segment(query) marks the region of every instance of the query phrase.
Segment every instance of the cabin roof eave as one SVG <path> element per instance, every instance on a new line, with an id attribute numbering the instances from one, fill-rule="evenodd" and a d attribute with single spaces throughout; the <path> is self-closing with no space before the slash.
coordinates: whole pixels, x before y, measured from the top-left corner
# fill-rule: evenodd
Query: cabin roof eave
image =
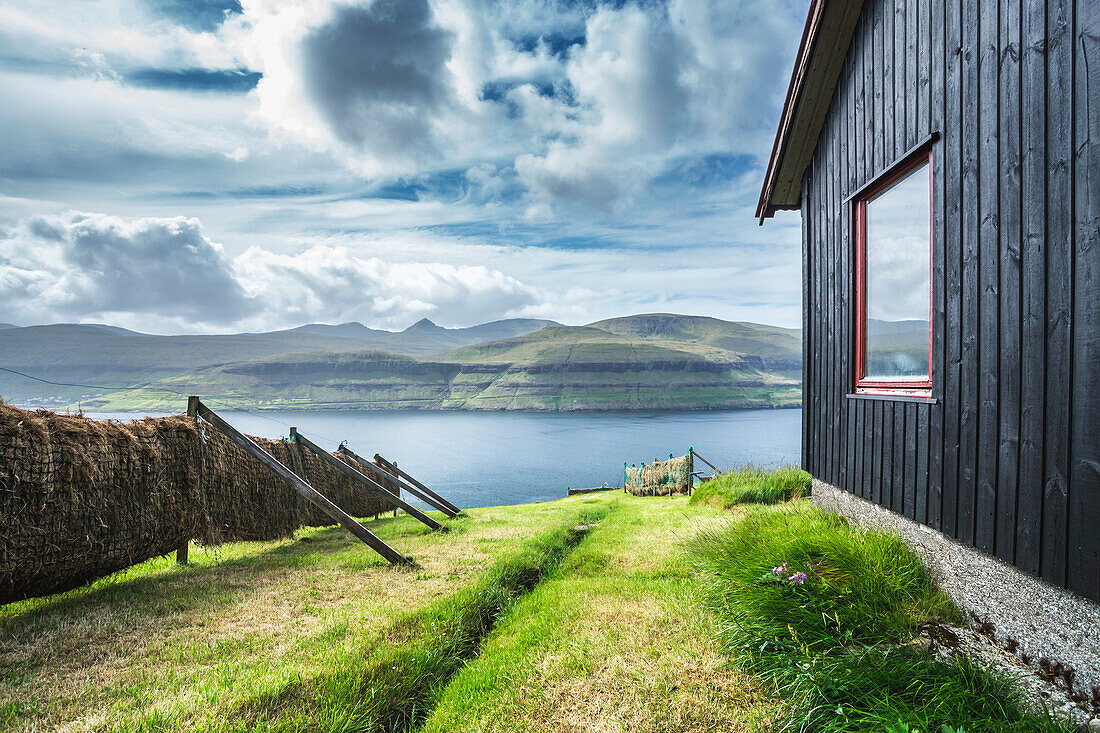
<path id="1" fill-rule="evenodd" d="M 793 69 L 755 215 L 761 223 L 779 210 L 796 210 L 800 208 L 801 180 L 812 156 L 829 108 L 863 5 L 863 0 L 812 0 Z"/>

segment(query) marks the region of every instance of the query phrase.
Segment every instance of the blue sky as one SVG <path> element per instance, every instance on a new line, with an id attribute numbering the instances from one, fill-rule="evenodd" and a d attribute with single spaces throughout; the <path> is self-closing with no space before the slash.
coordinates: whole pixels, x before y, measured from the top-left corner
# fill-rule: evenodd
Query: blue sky
<path id="1" fill-rule="evenodd" d="M 806 9 L 806 0 L 749 1 L 573 2 L 458 0 L 170 0 L 61 0 L 0 5 L 0 321 L 24 325 L 54 322 L 103 322 L 154 333 L 268 330 L 317 321 L 399 329 L 424 316 L 449 327 L 514 316 L 546 317 L 573 324 L 637 312 L 671 311 L 795 326 L 800 322 L 799 217 L 789 214 L 758 228 L 752 213 Z"/>

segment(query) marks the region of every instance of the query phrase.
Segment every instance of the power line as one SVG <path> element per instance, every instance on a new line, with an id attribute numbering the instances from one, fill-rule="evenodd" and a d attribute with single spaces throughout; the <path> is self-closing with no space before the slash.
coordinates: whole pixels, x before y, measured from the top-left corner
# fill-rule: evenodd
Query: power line
<path id="1" fill-rule="evenodd" d="M 94 385 L 53 381 L 6 367 L 0 365 L 0 370 L 39 382 L 55 386 L 61 386 L 110 391 L 122 391 L 140 389 L 146 389 L 174 394 L 185 398 L 190 396 L 169 388 L 152 386 L 152 382 L 137 385 L 125 386 L 114 386 Z M 274 422 L 288 428 L 293 426 L 281 420 L 240 407 L 223 404 L 218 404 L 220 400 L 203 399 L 208 402 L 214 402 L 216 407 L 223 410 L 243 412 L 258 418 Z M 321 438 L 339 443 L 339 440 L 315 431 L 310 431 L 315 435 Z M 360 404 L 348 402 L 349 403 L 313 403 L 327 406 L 341 404 Z"/>
<path id="2" fill-rule="evenodd" d="M 119 391 L 135 389 L 149 389 L 171 393 L 186 397 L 189 396 L 180 392 L 168 388 L 152 386 L 152 382 L 138 385 L 124 386 L 125 387 L 114 386 L 94 385 L 75 383 L 60 382 L 49 380 L 6 367 L 0 365 L 0 371 L 4 371 L 36 381 L 56 386 L 63 386 L 103 390 L 112 390 Z"/>

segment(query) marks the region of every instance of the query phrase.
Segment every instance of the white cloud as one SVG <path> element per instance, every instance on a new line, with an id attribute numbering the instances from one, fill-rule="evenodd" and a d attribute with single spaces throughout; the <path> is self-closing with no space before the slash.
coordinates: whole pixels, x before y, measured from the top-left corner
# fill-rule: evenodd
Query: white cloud
<path id="1" fill-rule="evenodd" d="M 29 3 L 0 6 L 0 42 L 20 57 L 45 62 L 65 63 L 70 61 L 73 53 L 97 58 L 113 66 L 153 66 L 163 68 L 233 68 L 239 63 L 231 47 L 211 32 L 193 31 L 149 12 L 156 5 L 139 0 L 54 0 L 48 3 Z"/>
<path id="2" fill-rule="evenodd" d="M 313 321 L 339 322 L 357 320 L 377 327 L 402 328 L 425 316 L 446 325 L 465 325 L 519 314 L 542 303 L 544 298 L 539 291 L 499 271 L 480 266 L 417 262 L 388 262 L 376 257 L 363 258 L 352 253 L 348 248 L 317 245 L 299 254 L 279 256 L 258 248 L 251 248 L 234 261 L 234 270 L 254 298 L 265 301 L 265 310 L 278 322 L 292 324 Z"/>
<path id="3" fill-rule="evenodd" d="M 221 158 L 253 141 L 252 133 L 240 119 L 248 112 L 245 100 L 221 96 L 197 98 L 174 91 L 128 87 L 100 73 L 88 78 L 60 78 L 43 85 L 37 75 L 21 73 L 0 73 L 0 98 L 20 100 L 18 105 L 0 105 L 0 125 L 5 133 L 0 142 L 0 152 L 8 169 L 25 169 L 28 178 L 66 176 L 78 179 L 89 173 L 72 161 L 79 161 L 101 170 L 97 175 L 109 178 L 114 166 L 121 164 L 134 168 L 133 156 L 137 155 L 168 159 L 211 157 Z M 130 177 L 143 171 L 130 170 Z"/>
<path id="4" fill-rule="evenodd" d="M 263 77 L 256 90 L 257 119 L 282 139 L 333 152 L 357 173 L 371 177 L 470 167 L 487 161 L 514 165 L 521 180 L 535 197 L 552 202 L 578 202 L 604 209 L 624 203 L 678 156 L 714 153 L 759 155 L 773 128 L 772 106 L 759 104 L 760 93 L 777 98 L 789 63 L 775 37 L 797 33 L 799 0 L 770 4 L 678 0 L 669 6 L 600 8 L 588 15 L 555 13 L 539 2 L 499 5 L 469 0 L 381 0 L 353 3 L 316 0 L 246 3 L 244 15 L 226 27 L 225 35 Z M 553 28 L 546 15 L 584 39 L 566 51 L 551 49 L 545 40 L 523 44 L 518 37 L 541 38 Z"/>
<path id="5" fill-rule="evenodd" d="M 74 212 L 58 217 L 33 217 L 22 222 L 0 240 L 0 300 L 17 321 L 106 319 L 126 315 L 159 319 L 183 318 L 202 324 L 231 323 L 249 314 L 255 308 L 231 273 L 222 248 L 203 234 L 198 220 L 182 218 L 125 220 L 105 215 Z"/>
<path id="6" fill-rule="evenodd" d="M 169 331 L 275 327 L 310 320 L 360 319 L 397 328 L 424 314 L 454 326 L 503 315 L 536 314 L 576 323 L 634 311 L 677 310 L 798 325 L 798 217 L 782 217 L 759 230 L 751 214 L 807 0 L 588 4 L 525 0 L 245 0 L 243 13 L 197 25 L 165 14 L 198 6 L 137 0 L 58 0 L 47 7 L 0 6 L 0 44 L 19 53 L 0 61 L 0 98 L 20 100 L 1 107 L 0 229 L 21 232 L 33 214 L 63 218 L 70 209 L 112 212 L 124 223 L 183 215 L 204 222 L 200 234 L 225 246 L 222 258 L 253 310 L 232 318 L 206 312 L 190 321 L 179 304 L 106 314 L 100 301 L 62 307 L 77 274 L 53 261 L 1 265 L 0 306 L 23 308 L 20 323 L 60 319 L 107 320 L 141 329 Z M 263 73 L 256 91 L 204 91 L 195 68 L 232 73 L 238 68 Z M 430 284 L 436 299 L 409 287 L 397 298 L 383 292 L 401 263 L 420 263 L 401 277 Z M 345 272 L 365 283 L 353 298 L 331 291 L 323 281 Z M 19 299 L 15 294 L 33 287 L 58 300 Z M 390 29 L 385 9 L 413 21 Z M 342 264 L 338 273 L 320 268 L 327 258 Z M 137 87 L 135 69 L 155 72 Z M 279 305 L 269 305 L 263 289 L 279 293 Z M 373 43 L 372 29 L 393 31 Z M 415 83 L 393 84 L 404 73 Z"/>
<path id="7" fill-rule="evenodd" d="M 565 70 L 583 112 L 575 116 L 543 154 L 523 154 L 516 159 L 517 172 L 532 190 L 551 200 L 567 200 L 599 207 L 613 204 L 632 189 L 642 185 L 663 167 L 664 161 L 677 150 L 679 137 L 688 127 L 688 93 L 683 76 L 689 48 L 674 34 L 662 18 L 634 6 L 616 10 L 602 9 L 587 22 L 587 44 L 571 54 Z"/>
<path id="8" fill-rule="evenodd" d="M 446 325 L 464 325 L 531 312 L 547 305 L 541 291 L 503 273 L 483 266 L 425 262 L 390 262 L 377 257 L 359 257 L 346 248 L 315 245 L 298 254 L 279 254 L 254 246 L 230 261 L 195 219 L 167 218 L 124 219 L 107 215 L 71 212 L 64 215 L 27 218 L 0 236 L 0 298 L 10 319 L 20 324 L 71 320 L 113 323 L 146 331 L 278 329 L 312 321 L 337 322 L 358 320 L 376 327 L 402 328 L 424 316 Z"/>

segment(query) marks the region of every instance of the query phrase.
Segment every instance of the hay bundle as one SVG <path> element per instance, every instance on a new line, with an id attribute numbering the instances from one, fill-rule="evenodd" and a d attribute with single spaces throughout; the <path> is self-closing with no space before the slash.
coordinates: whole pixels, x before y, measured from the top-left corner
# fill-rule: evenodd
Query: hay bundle
<path id="1" fill-rule="evenodd" d="M 125 424 L 41 411 L 29 412 L 0 404 L 0 598 L 1 603 L 64 591 L 173 550 L 192 539 L 211 545 L 232 541 L 270 540 L 288 536 L 300 526 L 326 526 L 335 522 L 271 471 L 207 423 L 185 416 L 147 418 Z M 354 517 L 372 516 L 390 507 L 386 501 L 318 457 L 287 441 L 252 438 L 260 447 L 308 481 L 317 490 Z"/>
<path id="2" fill-rule="evenodd" d="M 674 493 L 690 493 L 692 486 L 693 461 L 691 453 L 683 456 L 638 467 L 625 467 L 625 489 L 632 494 L 642 496 L 670 495 Z"/>
<path id="3" fill-rule="evenodd" d="M 199 464 L 198 439 L 192 421 L 182 417 L 140 420 L 126 425 L 57 414 L 46 411 L 28 412 L 0 405 L 0 515 L 4 528 L 0 536 L 0 603 L 67 590 L 155 556 L 166 554 L 199 532 L 207 522 L 206 511 L 197 476 Z"/>
<path id="4" fill-rule="evenodd" d="M 207 423 L 200 422 L 201 453 L 200 491 L 206 502 L 209 520 L 193 538 L 207 545 L 233 541 L 267 541 L 289 536 L 299 527 L 299 495 L 290 485 Z M 253 437 L 253 441 L 278 460 L 287 463 L 285 445 L 280 441 Z"/>

